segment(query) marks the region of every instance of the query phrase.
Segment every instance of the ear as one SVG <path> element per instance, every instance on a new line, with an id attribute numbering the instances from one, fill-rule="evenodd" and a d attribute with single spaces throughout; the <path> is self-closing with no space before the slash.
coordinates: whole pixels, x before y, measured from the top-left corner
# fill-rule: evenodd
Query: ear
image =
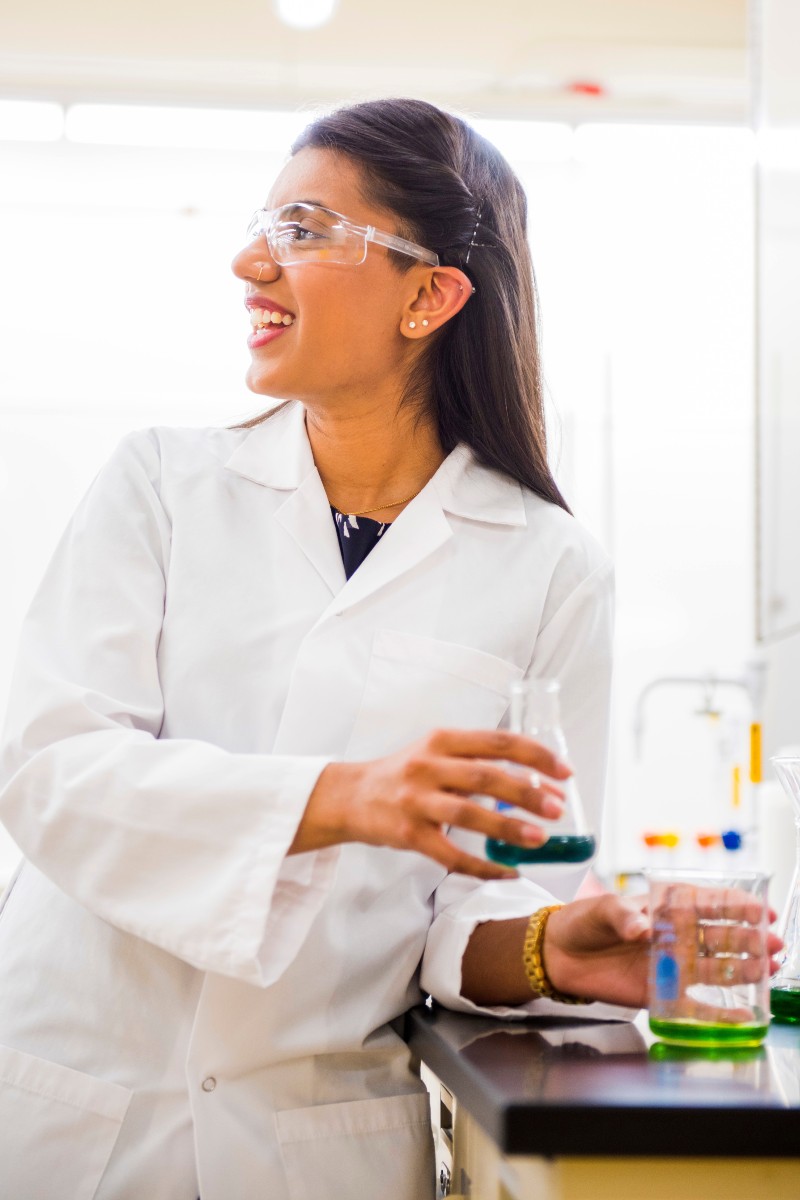
<path id="1" fill-rule="evenodd" d="M 441 328 L 460 311 L 471 298 L 474 291 L 473 284 L 464 272 L 455 267 L 441 266 L 426 270 L 416 294 L 410 298 L 404 307 L 401 320 L 400 333 L 411 339 L 425 338 Z"/>

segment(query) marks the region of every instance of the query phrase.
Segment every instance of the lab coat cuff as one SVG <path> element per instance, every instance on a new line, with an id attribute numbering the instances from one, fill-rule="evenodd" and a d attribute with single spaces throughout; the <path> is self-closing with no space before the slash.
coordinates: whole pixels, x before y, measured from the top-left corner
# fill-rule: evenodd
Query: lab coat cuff
<path id="1" fill-rule="evenodd" d="M 565 1016 L 573 1020 L 632 1021 L 638 1010 L 600 1002 L 577 1006 L 532 996 L 530 1001 L 518 1006 L 482 1006 L 474 1003 L 461 994 L 463 957 L 474 928 L 488 921 L 514 919 L 527 916 L 539 908 L 557 902 L 543 889 L 525 879 L 512 882 L 491 883 L 477 889 L 456 909 L 445 910 L 435 921 L 429 934 L 421 974 L 421 986 L 443 1005 L 452 1010 L 513 1020 L 534 1016 Z"/>
<path id="2" fill-rule="evenodd" d="M 286 773 L 283 782 L 284 797 L 289 802 L 277 808 L 282 815 L 280 828 L 276 830 L 276 805 L 265 806 L 265 826 L 242 908 L 238 942 L 242 952 L 240 962 L 250 960 L 251 967 L 233 969 L 230 973 L 262 987 L 270 986 L 282 975 L 295 958 L 333 885 L 340 853 L 338 846 L 291 856 L 288 852 L 310 795 L 322 771 L 332 759 L 314 756 L 295 759 L 273 759 L 272 765 L 280 763 Z"/>

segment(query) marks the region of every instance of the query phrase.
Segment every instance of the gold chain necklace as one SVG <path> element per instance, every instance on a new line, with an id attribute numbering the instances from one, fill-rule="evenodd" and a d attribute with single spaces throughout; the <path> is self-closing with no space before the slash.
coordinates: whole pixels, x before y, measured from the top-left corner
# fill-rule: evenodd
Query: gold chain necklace
<path id="1" fill-rule="evenodd" d="M 362 510 L 358 512 L 343 513 L 343 515 L 356 517 L 366 515 L 374 511 L 392 508 L 409 503 L 413 499 L 421 492 L 422 487 L 412 495 L 404 499 L 394 502 L 375 506 L 366 510 Z"/>

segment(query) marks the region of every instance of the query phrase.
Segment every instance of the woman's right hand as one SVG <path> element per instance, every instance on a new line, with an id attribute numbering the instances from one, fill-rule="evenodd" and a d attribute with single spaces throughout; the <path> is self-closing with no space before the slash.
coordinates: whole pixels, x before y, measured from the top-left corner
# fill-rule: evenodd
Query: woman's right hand
<path id="1" fill-rule="evenodd" d="M 563 781 L 573 773 L 570 767 L 534 740 L 506 731 L 437 730 L 402 751 L 373 761 L 329 764 L 322 772 L 310 796 L 289 852 L 294 854 L 350 841 L 414 851 L 426 855 L 450 870 L 484 879 L 515 878 L 515 870 L 466 853 L 447 837 L 443 827 L 453 826 L 522 846 L 540 846 L 548 836 L 541 825 L 524 822 L 480 806 L 472 797 L 489 796 L 548 819 L 561 816 L 563 792 L 550 781 Z M 512 773 L 501 764 L 509 762 L 529 770 Z M 532 784 L 531 773 L 549 777 Z"/>

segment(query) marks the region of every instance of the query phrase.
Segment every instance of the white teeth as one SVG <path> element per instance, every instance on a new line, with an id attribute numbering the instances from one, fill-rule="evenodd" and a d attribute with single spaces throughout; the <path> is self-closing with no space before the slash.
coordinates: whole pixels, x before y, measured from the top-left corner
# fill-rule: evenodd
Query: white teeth
<path id="1" fill-rule="evenodd" d="M 287 326 L 293 324 L 295 318 L 291 314 L 272 311 L 266 309 L 254 308 L 250 314 L 250 321 L 253 328 L 282 325 Z"/>

